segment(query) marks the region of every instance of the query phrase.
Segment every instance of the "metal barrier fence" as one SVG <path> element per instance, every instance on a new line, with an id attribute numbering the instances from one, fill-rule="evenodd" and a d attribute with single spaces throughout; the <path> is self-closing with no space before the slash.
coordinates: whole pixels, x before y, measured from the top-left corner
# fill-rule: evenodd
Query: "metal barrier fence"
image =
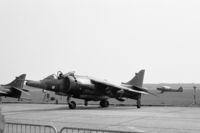
<path id="1" fill-rule="evenodd" d="M 5 126 L 4 133 L 57 133 L 57 132 L 56 128 L 52 127 L 54 126 L 44 125 L 31 124 L 19 123 L 13 123 L 7 122 Z"/>
<path id="2" fill-rule="evenodd" d="M 5 126 L 5 128 L 4 133 L 142 133 L 140 132 L 133 132 L 123 131 L 107 130 L 94 129 L 80 128 L 69 127 L 65 127 L 60 130 L 60 132 L 57 131 L 55 127 L 48 125 L 29 124 L 21 123 L 15 123 L 7 122 Z"/>
<path id="3" fill-rule="evenodd" d="M 93 129 L 79 128 L 65 127 L 61 129 L 60 133 L 138 133 L 140 132 L 135 132 L 121 131 L 107 130 L 103 130 Z"/>

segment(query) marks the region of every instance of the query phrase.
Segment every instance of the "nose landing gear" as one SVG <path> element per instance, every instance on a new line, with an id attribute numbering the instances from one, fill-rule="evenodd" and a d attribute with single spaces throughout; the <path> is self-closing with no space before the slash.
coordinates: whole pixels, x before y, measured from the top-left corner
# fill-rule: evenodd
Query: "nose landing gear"
<path id="1" fill-rule="evenodd" d="M 74 101 L 70 101 L 71 97 L 72 96 L 68 96 L 67 99 L 68 107 L 71 109 L 76 109 L 76 102 Z"/>

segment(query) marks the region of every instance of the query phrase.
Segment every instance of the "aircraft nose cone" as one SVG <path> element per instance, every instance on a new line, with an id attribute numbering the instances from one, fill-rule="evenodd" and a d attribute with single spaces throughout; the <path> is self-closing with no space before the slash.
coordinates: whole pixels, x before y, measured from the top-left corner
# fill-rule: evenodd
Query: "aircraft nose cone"
<path id="1" fill-rule="evenodd" d="M 34 87 L 38 88 L 45 89 L 45 85 L 43 84 L 39 81 L 34 81 L 28 80 L 26 83 L 27 86 Z"/>

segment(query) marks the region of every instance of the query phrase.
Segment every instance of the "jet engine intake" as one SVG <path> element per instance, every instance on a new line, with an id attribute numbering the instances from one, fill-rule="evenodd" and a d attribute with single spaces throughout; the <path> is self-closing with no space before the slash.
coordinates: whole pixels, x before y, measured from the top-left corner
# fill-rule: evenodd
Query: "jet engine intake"
<path id="1" fill-rule="evenodd" d="M 65 87 L 66 85 L 65 89 L 66 91 L 65 92 L 75 91 L 79 89 L 79 85 L 75 77 L 71 76 L 66 76 L 68 77 L 65 77 L 64 81 L 65 79 Z"/>

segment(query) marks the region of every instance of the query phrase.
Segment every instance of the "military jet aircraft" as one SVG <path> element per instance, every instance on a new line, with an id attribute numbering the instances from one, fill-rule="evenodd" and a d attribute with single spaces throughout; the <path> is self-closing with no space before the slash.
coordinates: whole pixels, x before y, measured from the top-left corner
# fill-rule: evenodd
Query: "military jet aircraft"
<path id="1" fill-rule="evenodd" d="M 10 83 L 5 85 L 0 85 L 0 97 L 3 96 L 7 97 L 18 98 L 18 100 L 20 100 L 22 92 L 23 93 L 24 93 L 28 94 L 27 92 L 29 91 L 25 89 L 23 89 L 23 88 L 26 75 L 27 74 L 23 74 L 21 75 L 14 80 Z M 1 97 L 0 99 L 1 101 Z"/>
<path id="2" fill-rule="evenodd" d="M 161 86 L 163 87 L 158 87 L 157 90 L 161 92 L 159 93 L 170 92 L 183 92 L 183 87 L 179 87 L 178 89 L 173 89 L 169 86 Z"/>
<path id="3" fill-rule="evenodd" d="M 89 105 L 88 104 L 88 101 L 100 101 L 100 106 L 103 107 L 108 107 L 109 103 L 108 99 L 110 98 L 114 98 L 120 101 L 125 101 L 124 97 L 125 98 L 129 98 L 132 99 L 137 100 L 137 108 L 141 108 L 141 94 L 152 94 L 142 87 L 143 86 L 143 82 L 144 74 L 145 70 L 141 70 L 129 81 L 126 83 L 121 83 L 120 85 L 109 82 L 106 80 L 100 80 L 92 77 L 86 76 L 75 75 L 75 72 L 70 72 L 66 74 L 61 74 L 63 73 L 59 71 L 57 75 L 51 75 L 42 80 L 38 81 L 27 80 L 26 85 L 28 86 L 40 88 L 46 90 L 55 92 L 55 94 L 63 96 L 67 96 L 67 102 L 70 109 L 74 109 L 76 108 L 76 104 L 75 102 L 70 100 L 72 98 L 71 97 L 79 99 L 83 99 L 85 102 L 85 106 Z"/>

